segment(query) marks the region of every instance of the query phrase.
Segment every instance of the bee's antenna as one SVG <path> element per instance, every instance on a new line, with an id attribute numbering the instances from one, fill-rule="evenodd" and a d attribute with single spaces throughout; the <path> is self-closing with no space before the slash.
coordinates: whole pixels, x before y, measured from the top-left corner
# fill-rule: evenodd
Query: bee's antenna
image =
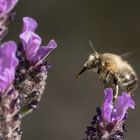
<path id="1" fill-rule="evenodd" d="M 91 41 L 92 40 L 89 40 L 89 44 L 93 50 L 94 53 L 97 53 Z"/>

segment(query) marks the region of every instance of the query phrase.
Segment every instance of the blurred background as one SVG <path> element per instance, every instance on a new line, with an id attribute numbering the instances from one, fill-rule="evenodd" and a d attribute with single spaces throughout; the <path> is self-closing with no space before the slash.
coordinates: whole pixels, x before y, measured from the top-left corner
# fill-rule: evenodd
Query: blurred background
<path id="1" fill-rule="evenodd" d="M 90 122 L 95 112 L 96 107 L 101 105 L 103 98 L 103 85 L 100 83 L 96 73 L 88 72 L 83 75 L 79 80 L 75 80 L 75 75 L 80 71 L 89 54 L 92 50 L 88 43 L 88 39 L 92 41 L 97 51 L 102 53 L 107 52 L 122 54 L 128 52 L 135 52 L 128 59 L 128 60 L 139 76 L 140 72 L 140 0 L 131 1 L 133 0 L 56 0 L 19 0 L 18 4 L 14 10 L 17 14 L 13 23 L 10 24 L 9 29 L 9 33 L 7 36 L 6 40 L 15 40 L 19 42 L 18 36 L 21 30 L 22 24 L 22 16 L 30 16 L 37 20 L 38 24 L 39 24 L 37 32 L 43 39 L 43 45 L 47 44 L 50 39 L 54 38 L 58 45 L 57 49 L 49 55 L 48 59 L 53 66 L 49 73 L 47 81 L 47 86 L 41 102 L 37 110 L 23 120 L 23 136 L 22 140 L 82 140 L 85 136 L 86 127 L 90 125 Z M 127 123 L 128 132 L 126 135 L 126 140 L 139 139 L 140 135 L 139 131 L 140 127 L 139 121 L 140 117 L 140 112 L 139 110 L 140 106 L 139 102 L 140 98 L 140 89 L 138 86 L 134 97 L 136 104 L 136 110 L 129 110 L 129 117 Z"/>

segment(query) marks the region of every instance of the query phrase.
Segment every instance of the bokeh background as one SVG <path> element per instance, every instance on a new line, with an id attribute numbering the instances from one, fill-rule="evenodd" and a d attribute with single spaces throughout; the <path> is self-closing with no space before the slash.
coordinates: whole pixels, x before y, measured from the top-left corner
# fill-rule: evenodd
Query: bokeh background
<path id="1" fill-rule="evenodd" d="M 9 33 L 7 36 L 6 40 L 10 40 L 13 39 L 19 42 L 18 36 L 21 30 L 22 16 L 30 16 L 36 19 L 39 25 L 37 32 L 43 39 L 43 44 L 47 44 L 49 40 L 53 38 L 57 41 L 58 47 L 48 58 L 53 66 L 49 73 L 49 76 L 47 80 L 47 86 L 41 102 L 38 109 L 33 113 L 25 118 L 23 121 L 23 136 L 22 140 L 81 140 L 86 137 L 84 132 L 89 124 L 95 112 L 96 107 L 101 105 L 103 98 L 103 85 L 99 81 L 96 73 L 88 72 L 83 75 L 79 80 L 75 80 L 75 76 L 79 71 L 86 60 L 89 54 L 92 50 L 87 42 L 91 39 L 97 51 L 102 52 L 110 52 L 118 54 L 122 54 L 128 52 L 134 52 L 128 59 L 128 60 L 139 76 L 140 72 L 140 0 L 63 0 L 19 0 L 18 4 L 14 10 L 17 14 L 13 23 L 9 27 Z M 129 116 L 127 124 L 128 133 L 126 135 L 126 140 L 135 140 L 140 138 L 140 88 L 136 89 L 134 98 L 136 103 L 136 110 L 129 110 Z"/>

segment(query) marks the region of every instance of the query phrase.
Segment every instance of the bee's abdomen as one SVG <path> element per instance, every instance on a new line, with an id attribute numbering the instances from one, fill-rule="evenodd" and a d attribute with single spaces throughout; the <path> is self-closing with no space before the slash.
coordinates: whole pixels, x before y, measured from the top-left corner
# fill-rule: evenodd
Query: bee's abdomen
<path id="1" fill-rule="evenodd" d="M 128 91 L 126 92 L 130 93 L 134 90 L 136 89 L 137 85 L 137 77 L 135 73 L 133 72 L 129 72 L 131 73 L 123 73 L 119 74 L 119 79 L 120 83 L 119 81 L 121 87 L 124 89 L 126 90 L 124 91 Z"/>

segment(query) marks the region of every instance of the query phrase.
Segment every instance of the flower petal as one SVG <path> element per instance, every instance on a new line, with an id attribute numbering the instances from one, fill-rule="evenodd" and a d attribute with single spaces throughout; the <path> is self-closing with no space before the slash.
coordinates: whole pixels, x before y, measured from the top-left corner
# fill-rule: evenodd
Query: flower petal
<path id="1" fill-rule="evenodd" d="M 3 61 L 3 65 L 4 69 L 6 67 L 16 67 L 18 63 L 18 59 L 17 59 L 15 54 L 17 49 L 17 47 L 15 43 L 16 42 L 11 41 L 7 41 L 9 42 L 6 42 L 1 45 L 0 52 L 0 59 L 1 57 Z"/>
<path id="2" fill-rule="evenodd" d="M 6 0 L 7 2 L 7 12 L 9 12 L 14 8 L 18 1 L 19 0 Z"/>
<path id="3" fill-rule="evenodd" d="M 16 4 L 17 4 L 18 0 L 0 0 L 0 14 L 3 14 L 8 13 L 13 9 Z"/>
<path id="4" fill-rule="evenodd" d="M 112 105 L 113 97 L 113 90 L 110 88 L 106 88 L 104 91 L 105 96 L 104 101 L 102 108 L 102 116 L 105 121 L 110 122 L 111 122 L 111 115 L 113 107 Z"/>
<path id="5" fill-rule="evenodd" d="M 7 42 L 2 44 L 0 48 L 0 65 L 1 63 L 0 68 L 0 92 L 4 91 L 8 86 L 9 85 L 12 83 L 15 77 L 15 70 L 18 64 L 18 58 L 17 60 L 15 53 L 16 55 L 16 51 L 17 47 L 16 45 L 13 41 L 9 41 Z"/>
<path id="6" fill-rule="evenodd" d="M 27 60 L 32 61 L 32 59 L 36 54 L 41 44 L 41 38 L 36 34 L 30 31 L 26 31 L 24 32 L 19 36 L 22 42 L 24 51 L 25 51 L 26 56 Z"/>
<path id="7" fill-rule="evenodd" d="M 57 47 L 57 45 L 55 41 L 56 40 L 50 40 L 50 41 L 47 46 L 41 46 L 37 52 L 36 56 L 33 58 L 33 62 L 36 63 L 37 62 L 46 56 L 50 54 L 49 53 Z"/>
<path id="8" fill-rule="evenodd" d="M 29 17 L 24 17 L 23 20 L 23 26 L 21 34 L 19 36 L 21 40 L 23 48 L 25 52 L 26 56 L 26 58 L 30 63 L 32 65 L 36 64 L 36 63 L 42 59 L 44 59 L 52 50 L 56 48 L 57 45 L 55 41 L 53 40 L 50 41 L 48 45 L 44 46 L 42 46 L 40 47 L 42 41 L 41 40 L 40 36 L 35 33 L 35 29 L 37 28 L 37 22 L 33 19 Z"/>
<path id="9" fill-rule="evenodd" d="M 124 117 L 128 108 L 133 108 L 134 109 L 135 104 L 133 100 L 130 95 L 129 95 L 125 92 L 124 91 L 120 97 L 119 95 L 114 105 L 114 110 L 116 110 L 112 112 L 112 117 L 114 121 L 116 120 L 117 121 L 121 121 Z"/>
<path id="10" fill-rule="evenodd" d="M 7 9 L 7 1 L 5 0 L 0 0 L 0 14 L 6 11 Z"/>
<path id="11" fill-rule="evenodd" d="M 23 19 L 23 23 L 22 32 L 29 31 L 30 31 L 34 32 L 37 27 L 38 26 L 36 21 L 32 18 L 28 17 L 24 17 Z"/>

